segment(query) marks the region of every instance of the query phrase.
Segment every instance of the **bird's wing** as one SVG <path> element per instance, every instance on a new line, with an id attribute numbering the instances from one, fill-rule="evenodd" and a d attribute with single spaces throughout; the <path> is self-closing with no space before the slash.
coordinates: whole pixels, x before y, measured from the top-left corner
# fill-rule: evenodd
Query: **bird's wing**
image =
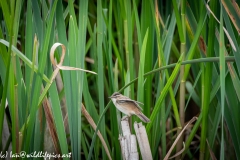
<path id="1" fill-rule="evenodd" d="M 138 104 L 145 105 L 143 103 L 133 100 L 130 100 Z"/>
<path id="2" fill-rule="evenodd" d="M 123 96 L 124 97 L 124 101 L 125 100 L 134 102 L 138 104 L 145 105 L 143 103 L 130 99 L 129 97 Z"/>
<path id="3" fill-rule="evenodd" d="M 119 103 L 133 102 L 140 110 L 144 110 L 137 104 L 142 104 L 143 106 L 143 103 L 136 101 L 129 99 L 131 98 L 126 97 L 126 99 L 118 100 L 116 101 Z"/>

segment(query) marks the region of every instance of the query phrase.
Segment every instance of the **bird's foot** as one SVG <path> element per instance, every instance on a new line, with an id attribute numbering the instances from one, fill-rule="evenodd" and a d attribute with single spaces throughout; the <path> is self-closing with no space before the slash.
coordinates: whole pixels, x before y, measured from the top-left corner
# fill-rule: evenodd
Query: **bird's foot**
<path id="1" fill-rule="evenodd" d="M 129 117 L 130 116 L 124 116 L 124 118 L 123 116 L 121 120 L 123 121 L 125 121 L 123 120 L 128 121 Z"/>

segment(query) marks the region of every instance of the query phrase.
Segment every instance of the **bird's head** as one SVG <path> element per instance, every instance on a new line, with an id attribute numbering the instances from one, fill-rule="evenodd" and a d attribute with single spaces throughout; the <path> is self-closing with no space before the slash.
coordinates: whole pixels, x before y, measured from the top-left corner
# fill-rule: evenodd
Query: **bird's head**
<path id="1" fill-rule="evenodd" d="M 114 99 L 116 99 L 121 96 L 121 94 L 117 92 L 113 93 L 109 98 Z"/>

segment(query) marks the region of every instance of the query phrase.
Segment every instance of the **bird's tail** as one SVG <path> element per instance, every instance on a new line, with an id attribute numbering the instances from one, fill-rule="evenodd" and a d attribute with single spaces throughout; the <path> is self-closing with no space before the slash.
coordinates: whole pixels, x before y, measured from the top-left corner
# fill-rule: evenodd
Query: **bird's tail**
<path id="1" fill-rule="evenodd" d="M 136 115 L 143 121 L 143 122 L 148 123 L 151 121 L 142 113 L 140 113 Z"/>

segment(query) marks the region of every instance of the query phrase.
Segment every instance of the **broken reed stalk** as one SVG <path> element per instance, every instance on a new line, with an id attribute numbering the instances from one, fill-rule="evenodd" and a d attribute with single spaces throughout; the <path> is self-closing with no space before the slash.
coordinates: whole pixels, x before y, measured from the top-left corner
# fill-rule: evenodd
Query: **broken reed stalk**
<path id="1" fill-rule="evenodd" d="M 135 122 L 134 125 L 136 136 L 134 134 L 131 134 L 128 118 L 125 118 L 121 120 L 121 124 L 122 130 L 123 135 L 119 135 L 119 140 L 121 147 L 122 155 L 124 160 L 137 160 L 139 159 L 139 155 L 137 150 L 137 146 L 136 137 L 137 137 L 138 142 L 140 150 L 142 157 L 143 160 L 152 160 L 152 156 L 148 139 L 145 127 L 140 123 Z"/>

